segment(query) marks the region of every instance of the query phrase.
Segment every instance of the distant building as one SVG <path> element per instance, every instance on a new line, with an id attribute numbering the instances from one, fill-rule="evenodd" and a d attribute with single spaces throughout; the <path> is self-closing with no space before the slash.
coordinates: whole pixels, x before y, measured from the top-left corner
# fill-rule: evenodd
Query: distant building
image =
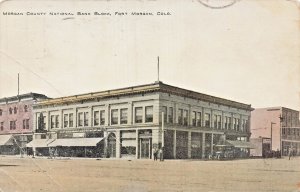
<path id="1" fill-rule="evenodd" d="M 58 155 L 69 156 L 81 156 L 130 158 L 152 158 L 154 149 L 164 147 L 164 157 L 177 159 L 196 158 L 206 158 L 217 151 L 216 146 L 226 140 L 233 141 L 231 146 L 238 145 L 235 152 L 236 156 L 240 155 L 244 157 L 249 154 L 249 142 L 250 133 L 249 126 L 251 105 L 241 103 L 184 89 L 165 84 L 161 82 L 125 88 L 44 100 L 34 105 L 34 126 L 35 130 L 34 139 L 28 146 L 33 148 L 36 154 L 51 155 L 55 150 Z"/>
<path id="2" fill-rule="evenodd" d="M 274 151 L 280 150 L 283 155 L 287 155 L 290 147 L 292 147 L 295 154 L 300 155 L 300 134 L 299 111 L 283 107 L 271 107 L 269 108 L 258 108 L 251 112 L 251 138 L 257 138 L 261 137 L 270 138 L 270 145 L 271 145 L 270 149 Z"/>
<path id="3" fill-rule="evenodd" d="M 20 149 L 25 147 L 26 143 L 32 140 L 33 130 L 33 119 L 32 106 L 35 102 L 48 98 L 44 95 L 35 93 L 27 93 L 29 94 L 24 94 L 16 96 L 4 98 L 0 98 L 0 154 L 15 154 L 20 153 Z"/>
<path id="4" fill-rule="evenodd" d="M 253 149 L 250 149 L 250 156 L 257 157 L 268 157 L 269 153 L 270 155 L 271 148 L 270 148 L 271 143 L 271 139 L 269 138 L 260 137 L 258 138 L 250 138 L 250 141 L 253 146 L 254 146 Z"/>

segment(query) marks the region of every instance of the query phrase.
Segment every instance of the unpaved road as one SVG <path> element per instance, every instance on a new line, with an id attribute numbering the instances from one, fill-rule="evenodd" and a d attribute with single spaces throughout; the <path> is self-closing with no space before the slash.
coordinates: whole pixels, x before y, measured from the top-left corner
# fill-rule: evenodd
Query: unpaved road
<path id="1" fill-rule="evenodd" d="M 163 162 L 154 162 L 151 160 L 109 160 L 105 159 L 101 160 L 91 159 L 55 159 L 55 160 L 36 158 L 36 159 L 29 158 L 7 157 L 0 157 L 0 192 L 13 192 L 17 191 L 22 192 L 49 192 L 47 191 L 56 192 L 61 191 L 74 192 L 81 191 L 85 192 L 94 191 L 116 192 L 173 191 L 188 191 L 223 192 L 230 191 L 245 192 L 249 191 L 254 192 L 266 191 L 291 192 L 300 192 L 300 158 L 295 158 L 289 161 L 288 159 L 256 159 L 225 161 L 204 161 L 182 160 L 167 160 Z"/>

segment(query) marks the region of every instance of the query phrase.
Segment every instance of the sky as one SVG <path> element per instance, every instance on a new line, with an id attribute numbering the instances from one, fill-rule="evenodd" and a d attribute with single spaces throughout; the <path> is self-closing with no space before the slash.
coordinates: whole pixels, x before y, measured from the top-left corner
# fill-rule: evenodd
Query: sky
<path id="1" fill-rule="evenodd" d="M 120 1 L 17 1 L 3 1 L 0 5 L 0 97 L 9 97 L 17 94 L 17 74 L 20 73 L 20 94 L 31 92 L 41 93 L 51 97 L 58 97 L 152 83 L 157 80 L 157 57 L 160 56 L 160 80 L 164 83 L 248 104 L 255 108 L 263 107 L 282 106 L 300 110 L 300 40 L 299 3 L 292 0 L 237 0 L 235 4 L 223 9 L 214 9 L 204 6 L 198 1 L 209 2 L 208 0 L 175 1 L 136 1 L 132 0 Z M 72 16 L 51 16 L 50 12 L 58 13 L 63 12 L 76 13 Z M 111 16 L 93 16 L 94 11 L 101 12 L 110 12 Z M 155 15 L 133 16 L 132 12 L 150 12 Z M 22 15 L 4 15 L 4 12 L 24 13 Z M 46 13 L 46 15 L 27 15 L 27 12 L 34 13 Z M 92 15 L 76 15 L 77 12 L 88 12 Z M 114 13 L 127 12 L 128 15 L 119 16 Z M 156 15 L 157 12 L 171 13 L 169 15 Z"/>

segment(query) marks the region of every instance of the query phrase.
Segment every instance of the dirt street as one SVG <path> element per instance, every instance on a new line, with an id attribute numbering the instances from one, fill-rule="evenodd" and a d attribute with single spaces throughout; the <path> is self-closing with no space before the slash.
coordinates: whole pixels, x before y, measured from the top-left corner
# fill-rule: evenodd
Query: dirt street
<path id="1" fill-rule="evenodd" d="M 40 191 L 47 192 L 68 191 L 73 192 L 82 191 L 86 192 L 93 191 L 137 192 L 152 191 L 197 191 L 214 192 L 221 191 L 256 192 L 261 191 L 296 192 L 300 191 L 300 158 L 295 158 L 289 161 L 288 159 L 255 159 L 227 161 L 207 161 L 185 160 L 166 160 L 163 162 L 148 160 L 120 160 L 104 159 L 100 160 L 92 159 L 50 159 L 38 158 L 2 157 L 0 159 L 0 192 L 32 192 Z"/>

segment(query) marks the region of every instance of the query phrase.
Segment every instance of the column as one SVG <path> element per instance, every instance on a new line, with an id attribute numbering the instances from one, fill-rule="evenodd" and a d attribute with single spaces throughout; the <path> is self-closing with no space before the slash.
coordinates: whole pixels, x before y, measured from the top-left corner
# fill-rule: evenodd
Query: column
<path id="1" fill-rule="evenodd" d="M 178 105 L 179 104 L 175 103 L 174 114 L 175 121 L 173 122 L 176 124 L 178 124 L 178 113 L 177 115 L 178 111 Z"/>
<path id="2" fill-rule="evenodd" d="M 210 151 L 212 155 L 213 153 L 213 138 L 214 134 L 212 132 L 211 137 L 211 151 Z"/>
<path id="3" fill-rule="evenodd" d="M 61 119 L 60 128 L 63 129 L 64 127 L 64 122 L 63 111 L 61 108 L 60 113 L 60 121 Z"/>
<path id="4" fill-rule="evenodd" d="M 173 156 L 175 160 L 176 158 L 176 130 L 174 130 L 173 141 Z"/>
<path id="5" fill-rule="evenodd" d="M 46 118 L 44 118 L 45 127 L 43 128 L 47 131 L 50 131 L 51 129 L 51 122 L 50 111 L 46 111 L 45 114 L 46 112 Z M 44 112 L 41 112 L 43 115 L 44 117 Z"/>
<path id="6" fill-rule="evenodd" d="M 188 158 L 191 158 L 191 131 L 188 131 Z"/>
<path id="7" fill-rule="evenodd" d="M 192 125 L 191 118 L 192 110 L 191 105 L 189 105 L 188 114 L 188 126 Z"/>
<path id="8" fill-rule="evenodd" d="M 109 104 L 106 104 L 105 107 L 105 126 L 109 126 L 110 124 L 110 108 Z"/>
<path id="9" fill-rule="evenodd" d="M 202 159 L 206 158 L 205 157 L 205 134 L 203 131 L 202 136 L 202 147 L 201 145 L 202 149 Z"/>
<path id="10" fill-rule="evenodd" d="M 107 154 L 108 150 L 108 132 L 106 131 L 104 131 L 104 155 L 106 159 L 108 152 Z"/>
<path id="11" fill-rule="evenodd" d="M 129 102 L 128 113 L 129 122 L 128 122 L 131 126 L 133 123 L 133 106 L 132 102 Z"/>
<path id="12" fill-rule="evenodd" d="M 74 123 L 74 128 L 77 128 L 78 126 L 78 110 L 79 109 L 75 108 L 74 118 L 74 122 L 73 125 Z"/>
<path id="13" fill-rule="evenodd" d="M 116 158 L 121 158 L 121 149 L 120 134 L 120 130 L 116 130 Z"/>
<path id="14" fill-rule="evenodd" d="M 93 108 L 94 107 L 90 106 L 90 111 L 89 109 L 90 115 L 90 119 L 89 117 L 90 125 L 89 123 L 90 127 L 93 127 L 93 117 L 94 119 L 93 112 Z"/>
<path id="15" fill-rule="evenodd" d="M 139 157 L 139 140 L 138 133 L 138 129 L 136 129 L 136 159 L 140 158 Z"/>

